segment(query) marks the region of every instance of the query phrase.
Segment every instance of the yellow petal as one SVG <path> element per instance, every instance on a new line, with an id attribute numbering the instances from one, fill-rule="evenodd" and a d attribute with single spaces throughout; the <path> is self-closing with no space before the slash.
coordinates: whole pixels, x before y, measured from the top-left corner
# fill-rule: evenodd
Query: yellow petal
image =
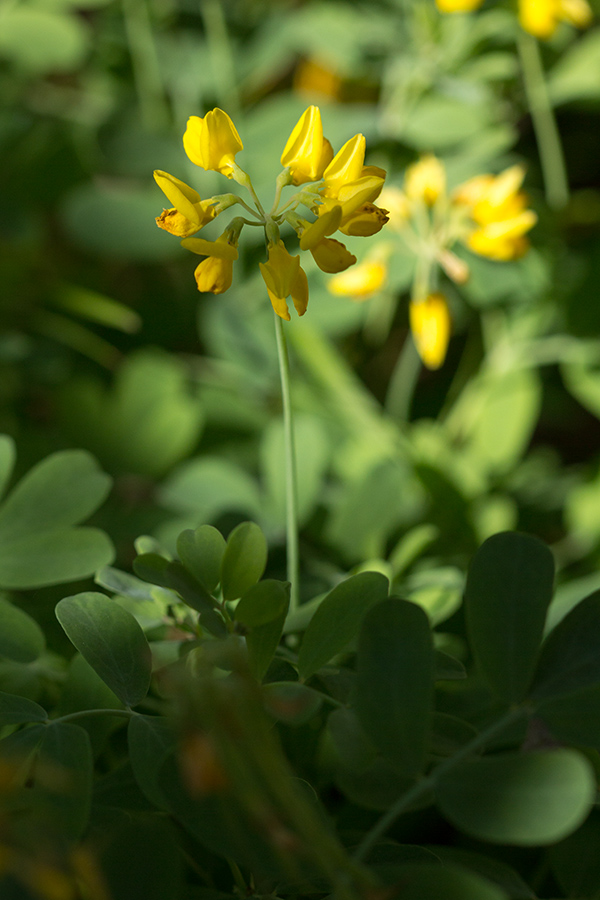
<path id="1" fill-rule="evenodd" d="M 365 261 L 349 270 L 330 279 L 328 283 L 328 289 L 333 295 L 349 297 L 356 300 L 366 300 L 383 287 L 387 279 L 388 268 L 383 262 L 374 260 L 370 261 Z"/>
<path id="2" fill-rule="evenodd" d="M 199 264 L 196 268 L 194 274 L 199 291 L 219 294 L 228 290 L 232 283 L 233 267 L 233 261 L 230 259 L 226 259 L 215 257 L 208 257 Z"/>
<path id="3" fill-rule="evenodd" d="M 191 222 L 201 223 L 196 205 L 201 202 L 201 198 L 198 192 L 170 174 L 160 170 L 155 170 L 153 174 L 156 182 L 176 210 Z"/>
<path id="4" fill-rule="evenodd" d="M 340 227 L 340 231 L 345 234 L 351 236 L 371 236 L 379 232 L 388 221 L 388 211 L 377 206 L 371 203 L 365 203 L 360 207 L 349 217 L 344 222 Z"/>
<path id="5" fill-rule="evenodd" d="M 586 0 L 560 0 L 560 18 L 572 25 L 578 28 L 585 28 L 591 23 L 593 16 L 592 10 Z"/>
<path id="6" fill-rule="evenodd" d="M 474 11 L 482 5 L 483 0 L 436 0 L 436 5 L 439 11 L 443 13 L 458 13 Z"/>
<path id="7" fill-rule="evenodd" d="M 175 209 L 166 209 L 155 219 L 158 227 L 172 234 L 182 238 L 186 238 L 196 233 L 200 227 L 198 223 L 192 222 Z"/>
<path id="8" fill-rule="evenodd" d="M 339 227 L 342 217 L 342 206 L 336 203 L 322 215 L 303 232 L 300 238 L 300 246 L 301 250 L 310 250 L 325 237 L 335 232 Z"/>
<path id="9" fill-rule="evenodd" d="M 211 257 L 217 259 L 228 260 L 233 261 L 238 259 L 238 250 L 234 245 L 228 242 L 223 235 L 215 241 L 210 241 L 200 238 L 187 238 L 181 242 L 181 246 L 197 254 Z"/>
<path id="10" fill-rule="evenodd" d="M 445 359 L 450 333 L 450 315 L 445 297 L 440 293 L 432 293 L 422 300 L 416 301 L 411 301 L 409 308 L 410 327 L 417 350 L 424 364 L 431 369 L 436 369 L 440 367 Z"/>
<path id="11" fill-rule="evenodd" d="M 204 119 L 193 115 L 189 118 L 183 141 L 185 151 L 192 162 L 206 170 L 217 170 L 231 179 L 236 153 L 243 149 L 243 145 L 236 129 L 230 117 L 222 109 L 216 108 L 207 113 Z"/>
<path id="12" fill-rule="evenodd" d="M 559 20 L 559 5 L 558 0 L 519 0 L 519 21 L 523 29 L 536 37 L 543 39 L 548 39 L 554 34 Z"/>
<path id="13" fill-rule="evenodd" d="M 419 200 L 432 207 L 437 200 L 446 190 L 446 177 L 445 168 L 441 161 L 431 154 L 423 157 L 417 162 L 407 168 L 404 181 L 404 191 L 407 197 L 412 200 Z"/>
<path id="14" fill-rule="evenodd" d="M 341 272 L 348 268 L 356 262 L 356 257 L 348 251 L 344 244 L 334 239 L 329 238 L 325 238 L 310 250 L 312 255 L 320 269 L 326 273 L 333 274 Z"/>
<path id="15" fill-rule="evenodd" d="M 320 179 L 332 156 L 331 144 L 323 138 L 323 134 L 320 110 L 315 106 L 310 106 L 302 115 L 289 137 L 281 157 L 282 165 L 289 168 L 293 177 L 293 183 L 297 185 L 310 181 L 314 181 Z"/>
<path id="16" fill-rule="evenodd" d="M 307 276 L 300 265 L 296 278 L 292 284 L 291 295 L 294 306 L 298 315 L 301 316 L 306 313 L 309 297 L 309 293 Z"/>
<path id="17" fill-rule="evenodd" d="M 340 188 L 347 182 L 355 181 L 361 177 L 366 149 L 366 142 L 363 134 L 357 134 L 345 144 L 328 165 L 323 174 L 325 185 L 324 196 L 336 197 Z"/>

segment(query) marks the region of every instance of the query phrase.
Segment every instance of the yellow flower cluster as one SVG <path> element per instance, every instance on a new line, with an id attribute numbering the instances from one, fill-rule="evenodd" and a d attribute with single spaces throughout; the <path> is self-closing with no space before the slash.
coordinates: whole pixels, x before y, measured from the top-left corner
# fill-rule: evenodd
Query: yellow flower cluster
<path id="1" fill-rule="evenodd" d="M 363 134 L 357 134 L 335 154 L 329 141 L 324 137 L 320 112 L 317 106 L 310 106 L 301 117 L 291 133 L 281 156 L 282 171 L 276 181 L 275 201 L 267 214 L 257 197 L 249 177 L 236 163 L 235 156 L 244 146 L 228 114 L 217 108 L 200 117 L 190 116 L 183 141 L 185 151 L 191 161 L 205 170 L 218 171 L 247 189 L 254 204 L 253 208 L 234 193 L 224 194 L 202 200 L 198 192 L 168 173 L 158 170 L 154 174 L 155 180 L 172 205 L 156 218 L 159 227 L 181 238 L 183 247 L 206 258 L 194 270 L 199 291 L 222 293 L 231 286 L 240 234 L 245 225 L 263 226 L 267 242 L 268 261 L 259 265 L 274 311 L 283 319 L 290 319 L 287 300 L 290 296 L 298 314 L 303 316 L 308 304 L 308 284 L 298 256 L 291 256 L 282 239 L 280 229 L 286 222 L 297 233 L 301 251 L 310 251 L 320 269 L 329 273 L 339 273 L 356 263 L 356 259 L 341 242 L 331 236 L 338 230 L 347 235 L 369 236 L 379 231 L 387 221 L 387 212 L 374 204 L 383 187 L 386 173 L 380 168 L 364 165 L 366 143 Z M 215 242 L 192 236 L 222 212 L 239 203 L 253 218 L 235 217 Z M 282 189 L 291 185 L 302 188 L 280 207 Z M 297 208 L 302 205 L 310 211 L 312 221 L 300 215 Z"/>
<path id="2" fill-rule="evenodd" d="M 543 39 L 548 39 L 552 37 L 560 22 L 566 22 L 576 27 L 581 28 L 587 27 L 592 19 L 592 11 L 587 0 L 518 0 L 519 21 L 523 29 L 538 38 Z M 483 0 L 436 0 L 437 8 L 443 13 L 459 13 L 472 11 L 482 6 Z"/>
<path id="3" fill-rule="evenodd" d="M 430 368 L 437 368 L 443 363 L 450 334 L 450 316 L 446 299 L 435 287 L 439 268 L 455 283 L 462 284 L 469 278 L 468 263 L 453 251 L 454 244 L 461 243 L 473 252 L 498 262 L 514 260 L 523 255 L 529 247 L 527 233 L 536 223 L 536 214 L 527 207 L 527 197 L 521 189 L 525 173 L 521 166 L 515 165 L 496 175 L 487 174 L 475 176 L 449 193 L 444 164 L 433 155 L 427 155 L 407 168 L 402 189 L 391 186 L 382 191 L 381 199 L 388 209 L 388 232 L 399 234 L 416 259 L 416 271 L 409 311 L 410 326 L 417 349 L 424 363 Z M 337 276 L 330 281 L 329 288 L 333 294 L 350 296 L 358 300 L 366 299 L 382 288 L 386 281 L 388 260 L 393 252 L 393 242 L 389 240 L 377 245 L 371 255 L 352 271 Z"/>

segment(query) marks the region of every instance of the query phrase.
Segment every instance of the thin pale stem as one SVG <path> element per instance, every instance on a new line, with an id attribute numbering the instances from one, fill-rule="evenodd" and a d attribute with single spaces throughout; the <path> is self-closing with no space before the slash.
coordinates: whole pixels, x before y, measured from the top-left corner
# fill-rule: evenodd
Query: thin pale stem
<path id="1" fill-rule="evenodd" d="M 510 710 L 503 716 L 480 733 L 471 741 L 466 744 L 453 756 L 447 759 L 433 770 L 430 775 L 420 780 L 409 790 L 398 799 L 365 836 L 355 852 L 354 857 L 357 861 L 363 861 L 368 855 L 373 847 L 400 815 L 407 811 L 412 805 L 434 789 L 439 778 L 484 746 L 495 736 L 505 730 L 510 725 L 527 714 L 526 708 L 518 707 Z"/>
<path id="2" fill-rule="evenodd" d="M 285 460 L 286 503 L 287 578 L 291 585 L 290 604 L 290 612 L 296 611 L 299 604 L 299 548 L 297 506 L 297 482 L 293 419 L 293 412 L 291 402 L 289 357 L 282 319 L 275 313 L 275 327 L 281 383 L 283 412 Z"/>
<path id="3" fill-rule="evenodd" d="M 89 717 L 105 716 L 131 718 L 140 714 L 132 710 L 124 709 L 99 708 L 97 709 L 81 710 L 53 719 L 49 720 L 49 724 L 63 723 Z"/>
<path id="4" fill-rule="evenodd" d="M 168 113 L 162 76 L 150 15 L 146 0 L 122 0 L 125 29 L 131 57 L 135 84 L 139 100 L 141 114 L 144 124 L 151 129 L 157 128 L 167 121 Z"/>
<path id="5" fill-rule="evenodd" d="M 518 44 L 525 91 L 536 137 L 544 181 L 546 199 L 549 206 L 555 209 L 563 208 L 569 200 L 569 185 L 561 139 L 548 91 L 538 41 L 531 35 L 522 30 Z"/>

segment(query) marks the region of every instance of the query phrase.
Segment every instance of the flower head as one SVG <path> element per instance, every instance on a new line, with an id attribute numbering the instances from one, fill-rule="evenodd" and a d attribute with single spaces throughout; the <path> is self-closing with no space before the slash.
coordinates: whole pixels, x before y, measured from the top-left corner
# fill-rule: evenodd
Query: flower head
<path id="1" fill-rule="evenodd" d="M 205 170 L 215 170 L 231 178 L 234 170 L 236 153 L 243 149 L 243 145 L 236 129 L 229 115 L 218 107 L 206 114 L 204 118 L 193 116 L 189 118 L 183 141 L 185 151 L 191 161 Z"/>
<path id="2" fill-rule="evenodd" d="M 583 28 L 589 25 L 592 19 L 592 11 L 586 0 L 519 0 L 519 20 L 523 29 L 536 37 L 543 39 L 551 38 L 560 22 L 564 21 L 578 28 Z"/>
<path id="3" fill-rule="evenodd" d="M 411 301 L 409 307 L 409 318 L 412 335 L 419 355 L 426 366 L 431 369 L 438 369 L 444 361 L 450 336 L 450 317 L 447 303 L 443 294 L 435 292 L 420 300 Z"/>
<path id="4" fill-rule="evenodd" d="M 438 158 L 433 155 L 429 154 L 407 168 L 404 181 L 404 193 L 409 200 L 421 201 L 431 208 L 446 189 L 446 177 L 445 168 Z"/>
<path id="5" fill-rule="evenodd" d="M 524 178 L 525 172 L 522 166 L 512 166 L 497 176 L 487 175 L 477 176 L 461 185 L 453 194 L 453 202 L 466 208 L 474 224 L 467 237 L 466 242 L 470 249 L 479 254 L 498 261 L 505 261 L 518 258 L 527 250 L 529 245 L 525 235 L 536 223 L 537 217 L 533 211 L 526 209 L 527 197 L 520 189 Z"/>
<path id="6" fill-rule="evenodd" d="M 339 230 L 348 235 L 368 237 L 379 231 L 387 221 L 387 212 L 374 204 L 383 186 L 386 172 L 376 166 L 364 166 L 365 138 L 359 134 L 346 143 L 336 156 L 324 135 L 319 108 L 311 105 L 299 119 L 285 145 L 281 158 L 284 169 L 276 178 L 275 199 L 269 213 L 265 211 L 247 174 L 235 162 L 235 154 L 244 147 L 230 117 L 219 108 L 208 112 L 204 118 L 190 116 L 184 137 L 184 148 L 189 158 L 200 167 L 221 172 L 249 191 L 254 209 L 234 193 L 219 195 L 203 201 L 195 189 L 165 172 L 157 170 L 154 179 L 173 205 L 157 218 L 158 226 L 182 238 L 182 247 L 205 257 L 194 270 L 198 290 L 221 294 L 230 287 L 240 234 L 245 225 L 263 226 L 269 258 L 260 268 L 274 312 L 283 319 L 291 319 L 286 299 L 290 296 L 299 315 L 306 313 L 308 301 L 308 282 L 299 257 L 290 255 L 281 236 L 281 229 L 288 224 L 297 232 L 301 251 L 310 251 L 317 265 L 326 273 L 340 273 L 356 263 L 356 257 L 332 235 Z M 236 203 L 241 203 L 252 218 L 235 217 L 216 241 L 193 237 L 204 225 Z M 309 182 L 322 182 L 302 189 L 280 205 L 282 191 L 292 185 L 300 186 Z M 296 210 L 301 205 L 307 208 L 314 221 L 302 217 Z"/>
<path id="7" fill-rule="evenodd" d="M 315 106 L 310 106 L 303 114 L 290 135 L 281 157 L 281 164 L 290 169 L 293 184 L 298 185 L 320 179 L 333 157 L 333 150 L 328 140 L 323 137 L 323 133 L 320 110 Z"/>

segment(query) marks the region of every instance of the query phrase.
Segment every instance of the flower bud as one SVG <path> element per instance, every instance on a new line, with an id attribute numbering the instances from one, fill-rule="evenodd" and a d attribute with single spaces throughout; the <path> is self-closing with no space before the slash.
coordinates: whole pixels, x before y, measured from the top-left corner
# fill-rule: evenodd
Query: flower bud
<path id="1" fill-rule="evenodd" d="M 425 365 L 431 369 L 438 369 L 444 361 L 450 336 L 450 317 L 446 299 L 442 293 L 433 293 L 421 300 L 410 302 L 409 311 L 410 326 L 414 342 L 420 357 Z"/>
<path id="2" fill-rule="evenodd" d="M 411 200 L 419 200 L 431 207 L 446 190 L 446 177 L 444 165 L 432 154 L 423 157 L 417 162 L 407 168 L 404 181 L 404 190 L 407 197 Z"/>
<path id="3" fill-rule="evenodd" d="M 193 115 L 189 118 L 183 141 L 185 151 L 192 162 L 206 170 L 215 170 L 231 178 L 234 169 L 236 153 L 243 149 L 243 145 L 236 129 L 230 117 L 218 107 L 207 113 L 204 119 Z"/>
<path id="4" fill-rule="evenodd" d="M 311 248 L 312 255 L 319 268 L 326 273 L 333 274 L 344 271 L 352 265 L 356 263 L 356 257 L 348 251 L 344 244 L 334 239 L 328 238 L 324 238 L 317 244 Z"/>
<path id="5" fill-rule="evenodd" d="M 311 105 L 303 114 L 291 133 L 281 157 L 281 164 L 285 167 L 289 168 L 295 185 L 299 185 L 305 182 L 319 180 L 323 175 L 324 170 L 332 160 L 333 152 L 331 145 L 323 136 L 321 117 L 319 108 Z"/>

